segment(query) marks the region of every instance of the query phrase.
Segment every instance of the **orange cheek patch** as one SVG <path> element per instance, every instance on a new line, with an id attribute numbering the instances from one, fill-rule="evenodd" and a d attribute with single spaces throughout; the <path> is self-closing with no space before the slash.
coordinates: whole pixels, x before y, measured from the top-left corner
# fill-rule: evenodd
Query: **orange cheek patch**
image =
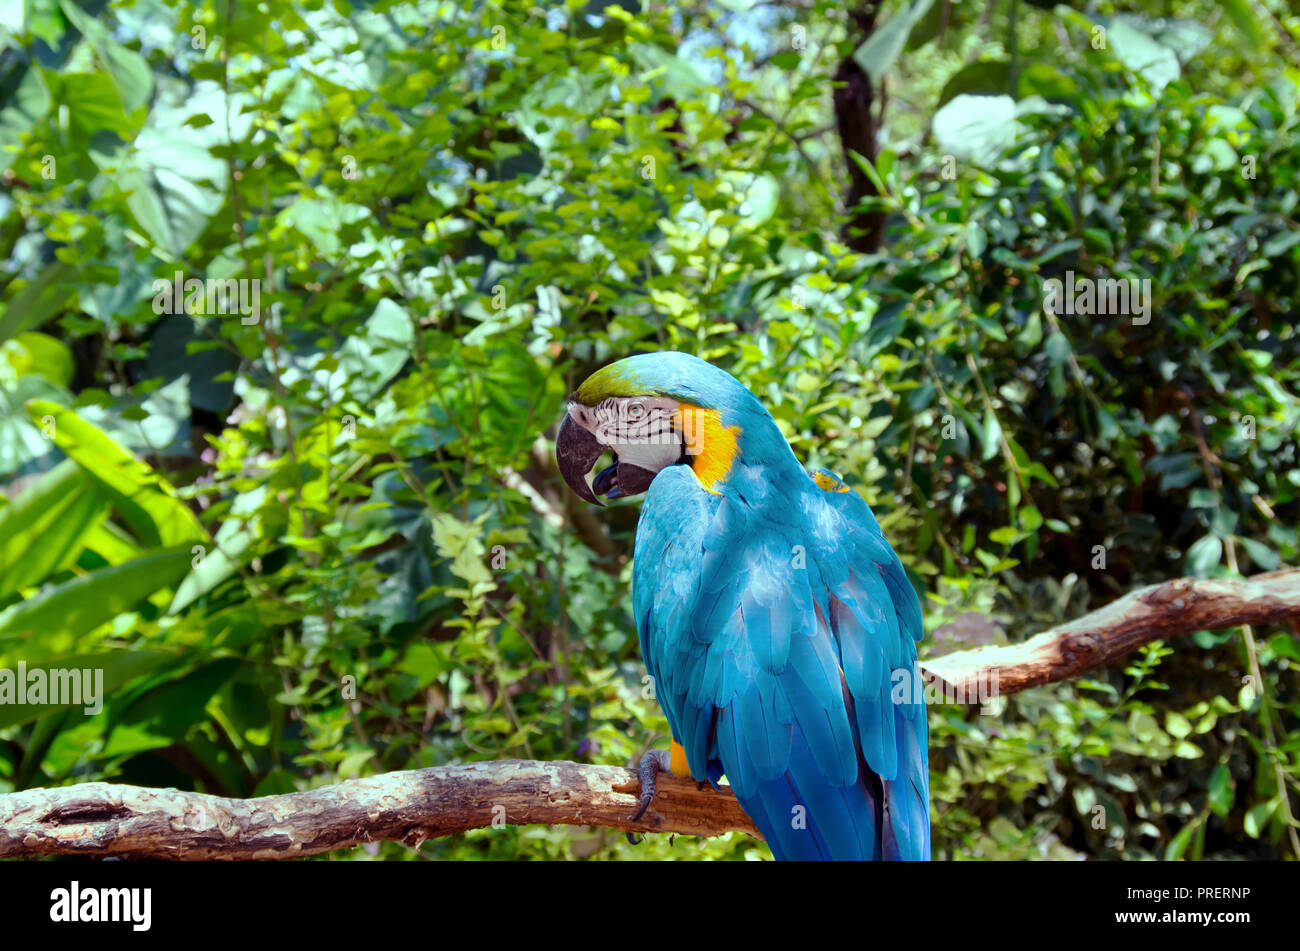
<path id="1" fill-rule="evenodd" d="M 718 484 L 725 480 L 738 454 L 738 437 L 741 429 L 722 425 L 718 411 L 705 409 L 687 404 L 681 404 L 679 408 L 679 424 L 684 435 L 686 450 L 692 469 L 705 489 L 716 494 Z"/>

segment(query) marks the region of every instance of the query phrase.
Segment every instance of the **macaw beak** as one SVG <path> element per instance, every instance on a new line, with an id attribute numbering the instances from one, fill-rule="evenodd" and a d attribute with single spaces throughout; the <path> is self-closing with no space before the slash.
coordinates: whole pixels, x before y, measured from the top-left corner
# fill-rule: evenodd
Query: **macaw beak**
<path id="1" fill-rule="evenodd" d="M 587 481 L 587 477 L 594 464 L 608 448 L 600 443 L 592 433 L 576 422 L 566 413 L 556 438 L 556 459 L 561 475 L 572 490 L 583 500 L 599 506 L 604 506 L 593 492 Z"/>
<path id="2" fill-rule="evenodd" d="M 593 482 L 593 488 L 607 498 L 628 497 L 636 496 L 648 490 L 657 473 L 626 462 L 619 462 L 616 457 L 615 465 L 599 474 Z"/>
<path id="3" fill-rule="evenodd" d="M 614 463 L 597 474 L 593 480 L 591 486 L 595 494 L 610 499 L 629 497 L 643 493 L 648 489 L 656 474 L 633 464 L 619 461 L 616 453 Z"/>

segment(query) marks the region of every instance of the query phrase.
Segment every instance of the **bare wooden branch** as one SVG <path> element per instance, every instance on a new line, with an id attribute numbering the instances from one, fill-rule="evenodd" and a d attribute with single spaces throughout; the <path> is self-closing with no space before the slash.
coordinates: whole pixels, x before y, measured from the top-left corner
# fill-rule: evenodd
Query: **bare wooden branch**
<path id="1" fill-rule="evenodd" d="M 188 859 L 246 859 L 299 857 L 385 838 L 411 843 L 499 824 L 565 824 L 707 836 L 736 831 L 758 834 L 728 789 L 719 790 L 663 774 L 652 807 L 640 821 L 632 822 L 640 784 L 633 769 L 562 762 L 504 761 L 385 774 L 304 792 L 242 800 L 172 790 L 94 783 L 0 795 L 0 858 L 41 854 L 70 854 Z M 1300 569 L 1292 568 L 1244 579 L 1178 579 L 1136 591 L 1099 610 L 1019 644 L 958 652 L 925 662 L 922 668 L 974 701 L 991 685 L 999 695 L 1065 679 L 1110 663 L 1152 641 L 1198 630 L 1293 621 L 1300 616 Z"/>
<path id="2" fill-rule="evenodd" d="M 665 774 L 659 775 L 653 808 L 636 823 L 629 820 L 636 810 L 639 784 L 635 770 L 620 767 L 512 760 L 388 773 L 303 792 L 240 800 L 169 789 L 152 789 L 98 782 L 51 789 L 36 789 L 0 796 L 0 858 L 43 853 L 183 859 L 258 859 L 299 857 L 386 838 L 415 844 L 431 838 L 502 824 L 561 824 L 603 826 L 633 832 L 662 832 L 709 836 L 731 831 L 758 833 L 731 793 Z"/>
<path id="3" fill-rule="evenodd" d="M 1064 680 L 1111 663 L 1150 642 L 1200 630 L 1219 630 L 1246 624 L 1269 624 L 1300 617 L 1300 568 L 1290 568 L 1242 579 L 1176 579 L 1134 591 L 1100 609 L 1018 644 L 986 647 L 949 654 L 922 663 L 923 670 L 942 679 L 960 694 L 972 696 L 992 682 L 996 693 L 1006 695 L 1048 683 Z"/>

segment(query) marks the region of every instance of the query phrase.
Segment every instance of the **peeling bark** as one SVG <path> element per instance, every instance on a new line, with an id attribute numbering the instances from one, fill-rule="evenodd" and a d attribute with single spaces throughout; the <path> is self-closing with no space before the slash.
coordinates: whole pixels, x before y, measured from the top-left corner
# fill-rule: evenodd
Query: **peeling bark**
<path id="1" fill-rule="evenodd" d="M 986 647 L 954 653 L 923 662 L 923 670 L 968 693 L 995 676 L 999 694 L 1010 694 L 1036 686 L 1067 679 L 1111 663 L 1150 642 L 1203 629 L 1218 630 L 1243 625 L 1269 624 L 1300 616 L 1300 568 L 1289 568 L 1244 579 L 1175 579 L 1132 592 L 1102 608 L 1018 644 Z"/>
<path id="2" fill-rule="evenodd" d="M 714 836 L 731 830 L 758 834 L 732 794 L 668 775 L 659 775 L 654 807 L 636 823 L 629 820 L 636 810 L 639 784 L 635 770 L 620 767 L 512 760 L 388 773 L 303 792 L 240 800 L 169 789 L 151 789 L 98 782 L 51 789 L 36 789 L 0 796 L 0 858 L 44 853 L 199 860 L 293 858 L 389 838 L 414 845 L 428 839 L 496 825 L 559 824 L 603 826 L 628 831 Z"/>

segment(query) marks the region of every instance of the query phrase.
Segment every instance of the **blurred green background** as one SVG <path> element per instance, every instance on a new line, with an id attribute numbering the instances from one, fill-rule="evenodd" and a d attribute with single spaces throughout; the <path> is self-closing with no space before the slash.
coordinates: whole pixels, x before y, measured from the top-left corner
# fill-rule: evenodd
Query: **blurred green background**
<path id="1" fill-rule="evenodd" d="M 0 3 L 0 300 L 0 663 L 103 668 L 105 709 L 0 705 L 0 791 L 100 780 L 258 797 L 393 770 L 513 757 L 625 764 L 667 741 L 667 723 L 646 693 L 630 607 L 630 556 L 638 502 L 580 512 L 554 472 L 549 439 L 569 391 L 597 365 L 642 350 L 693 351 L 734 372 L 763 399 L 803 461 L 833 469 L 869 501 L 924 597 L 929 654 L 1018 640 L 1152 581 L 1266 571 L 1297 560 L 1300 219 L 1300 15 L 1279 0 L 1056 5 L 1018 0 L 847 5 L 829 0 L 587 3 L 6 0 Z M 1192 634 L 1083 679 L 930 713 L 935 858 L 1300 858 L 1291 812 L 1300 778 L 1300 639 L 1284 629 Z M 769 853 L 746 836 L 626 844 L 613 830 L 504 826 L 411 848 L 390 842 L 333 858 L 756 858 Z M 1150 280 L 1151 319 L 1047 313 L 1043 286 L 1069 274 Z M 170 285 L 176 275 L 208 284 L 246 291 L 232 314 Z M 877 155 L 845 156 L 865 125 L 879 134 Z"/>

